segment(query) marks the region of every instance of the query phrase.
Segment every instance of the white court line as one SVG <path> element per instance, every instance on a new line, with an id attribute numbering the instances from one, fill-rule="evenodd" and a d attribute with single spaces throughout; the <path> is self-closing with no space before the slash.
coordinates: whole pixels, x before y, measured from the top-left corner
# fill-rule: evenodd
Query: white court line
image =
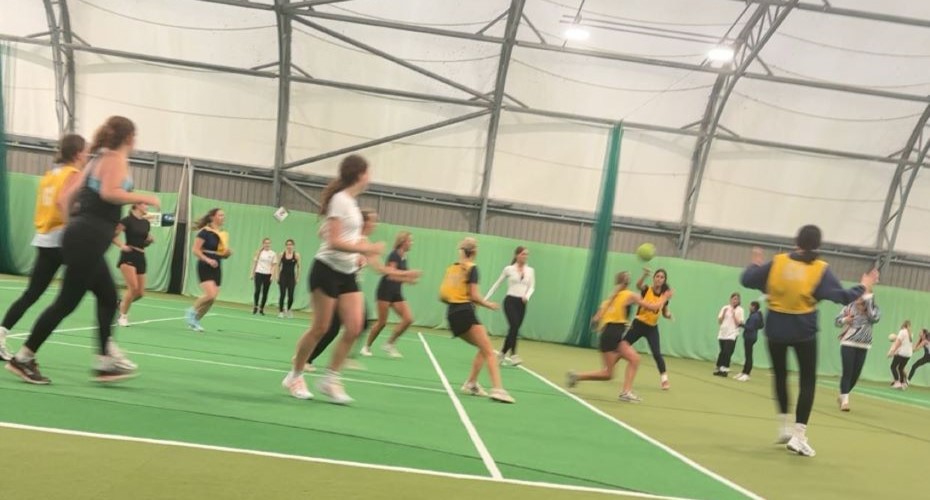
<path id="1" fill-rule="evenodd" d="M 243 369 L 276 373 L 281 374 L 287 374 L 288 370 L 270 368 L 200 359 L 136 351 L 129 351 L 124 349 L 124 353 L 143 356 L 205 364 Z M 445 390 L 420 386 L 415 386 L 374 381 L 342 377 L 342 380 L 358 383 L 374 385 L 439 393 L 445 393 Z M 49 341 L 45 343 L 87 349 L 92 349 L 95 347 L 59 341 Z M 311 374 L 310 377 L 323 377 L 323 374 Z"/>
<path id="2" fill-rule="evenodd" d="M 672 455 L 693 468 L 754 500 L 764 500 L 762 497 L 718 474 L 704 467 L 673 449 L 620 420 L 610 415 L 581 398 L 573 394 L 534 371 L 521 364 L 519 368 L 560 392 L 568 396 L 593 412 L 611 421 L 641 438 Z"/>
<path id="3" fill-rule="evenodd" d="M 425 338 L 421 333 L 417 333 L 421 342 L 452 402 L 467 432 L 490 474 L 493 479 L 499 480 L 504 479 L 494 460 L 467 414 L 461 402 L 458 398 L 430 348 Z"/>
<path id="4" fill-rule="evenodd" d="M 27 425 L 5 422 L 0 422 L 0 428 L 4 428 L 124 442 L 129 442 L 212 451 L 323 464 L 437 477 L 499 483 L 547 489 L 580 492 L 586 492 L 661 500 L 693 500 L 687 498 L 665 496 L 611 489 L 566 485 L 554 483 L 507 479 L 498 479 L 482 476 L 376 464 L 279 453 L 185 442 L 79 431 L 65 429 Z"/>
<path id="5" fill-rule="evenodd" d="M 131 325 L 135 325 L 180 320 L 184 319 L 184 317 L 179 317 L 175 318 L 165 318 L 132 322 Z M 74 332 L 79 331 L 96 330 L 98 326 L 88 326 L 90 327 L 85 327 L 62 329 L 57 329 L 52 332 L 54 333 Z M 31 334 L 28 331 L 23 333 L 11 334 L 6 338 L 21 338 L 26 337 Z M 118 325 L 113 325 L 111 326 L 115 327 Z"/>

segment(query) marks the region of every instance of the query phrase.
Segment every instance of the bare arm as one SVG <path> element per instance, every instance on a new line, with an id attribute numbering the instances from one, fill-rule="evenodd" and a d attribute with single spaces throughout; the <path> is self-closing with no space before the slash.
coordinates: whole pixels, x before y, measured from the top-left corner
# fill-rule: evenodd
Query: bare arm
<path id="1" fill-rule="evenodd" d="M 217 267 L 218 262 L 215 260 L 209 257 L 204 253 L 202 248 L 204 241 L 201 237 L 196 237 L 194 241 L 192 248 L 192 253 L 197 257 L 199 261 L 206 263 L 212 267 Z"/>
<path id="2" fill-rule="evenodd" d="M 641 307 L 655 312 L 659 312 L 668 300 L 668 298 L 664 293 L 660 300 L 661 301 L 651 303 L 646 301 L 637 293 L 633 293 L 627 300 L 626 306 L 633 304 L 636 304 Z"/>
<path id="3" fill-rule="evenodd" d="M 469 289 L 470 297 L 472 302 L 492 310 L 496 310 L 498 307 L 496 303 L 490 302 L 486 300 L 481 296 L 480 291 L 477 284 L 473 283 L 469 283 Z"/>
<path id="4" fill-rule="evenodd" d="M 640 278 L 637 281 L 635 287 L 636 285 L 637 291 L 638 290 L 642 291 L 645 286 L 645 280 L 649 275 L 651 271 L 650 269 L 644 267 L 643 271 L 644 271 Z"/>
<path id="5" fill-rule="evenodd" d="M 118 223 L 116 227 L 114 236 L 112 242 L 112 244 L 116 246 L 122 250 L 120 251 L 129 251 L 129 247 L 120 242 L 119 236 L 124 232 L 125 228 L 122 223 Z"/>
<path id="6" fill-rule="evenodd" d="M 498 279 L 495 282 L 484 297 L 485 300 L 489 299 L 495 293 L 497 289 L 506 277 L 507 275 L 507 267 L 505 267 Z"/>
<path id="7" fill-rule="evenodd" d="M 123 205 L 127 204 L 144 203 L 160 208 L 160 202 L 157 197 L 126 191 L 122 185 L 128 176 L 128 164 L 112 154 L 105 154 L 97 166 L 100 183 L 100 198 L 109 203 Z"/>

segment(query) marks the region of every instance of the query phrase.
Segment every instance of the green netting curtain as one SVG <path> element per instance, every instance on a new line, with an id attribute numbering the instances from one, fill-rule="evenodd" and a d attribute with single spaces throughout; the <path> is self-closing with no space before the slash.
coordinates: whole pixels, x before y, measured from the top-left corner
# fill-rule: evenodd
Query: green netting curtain
<path id="1" fill-rule="evenodd" d="M 611 130 L 604 165 L 601 187 L 582 288 L 579 301 L 572 324 L 572 329 L 568 337 L 568 342 L 579 346 L 590 347 L 592 343 L 592 332 L 589 324 L 600 303 L 606 269 L 609 246 L 612 229 L 613 212 L 617 183 L 620 149 L 623 132 L 622 125 L 617 124 Z"/>
<path id="2" fill-rule="evenodd" d="M 3 88 L 5 64 L 8 48 L 5 44 L 0 44 L 0 273 L 9 273 L 14 272 L 11 253 L 10 216 L 10 207 L 8 201 L 9 192 L 8 183 L 5 127 L 6 113 L 5 113 Z"/>

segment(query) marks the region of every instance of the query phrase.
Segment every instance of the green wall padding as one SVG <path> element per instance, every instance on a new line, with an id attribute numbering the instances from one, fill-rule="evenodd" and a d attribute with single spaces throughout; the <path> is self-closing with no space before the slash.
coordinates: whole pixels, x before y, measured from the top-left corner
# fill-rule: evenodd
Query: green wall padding
<path id="1" fill-rule="evenodd" d="M 481 290 L 486 291 L 511 259 L 516 245 L 526 245 L 531 251 L 530 265 L 536 270 L 537 290 L 530 302 L 521 333 L 524 338 L 560 343 L 572 343 L 568 333 L 582 289 L 587 250 L 479 234 L 478 264 Z M 716 314 L 734 292 L 741 292 L 745 308 L 762 293 L 741 288 L 738 283 L 742 269 L 708 263 L 659 256 L 649 264 L 653 269 L 666 268 L 669 274 L 669 282 L 676 292 L 670 306 L 675 321 L 661 320 L 660 325 L 663 352 L 668 356 L 708 360 L 708 378 L 718 351 Z M 294 212 L 281 224 L 272 217 L 273 208 L 229 203 L 194 197 L 192 214 L 202 214 L 216 205 L 225 209 L 234 256 L 224 262 L 224 282 L 220 299 L 251 304 L 253 287 L 248 275 L 252 257 L 264 236 L 272 237 L 275 251 L 280 251 L 286 238 L 293 238 L 303 258 L 303 266 L 296 291 L 295 309 L 308 307 L 307 275 L 319 242 L 317 232 L 320 220 L 316 214 Z M 416 324 L 424 327 L 445 326 L 445 309 L 438 299 L 438 287 L 446 267 L 457 258 L 457 244 L 466 233 L 406 227 L 381 223 L 372 238 L 391 245 L 398 230 L 410 230 L 414 236 L 414 245 L 408 257 L 410 267 L 424 271 L 420 284 L 404 286 L 404 294 L 413 312 Z M 929 293 L 880 286 L 875 293 L 884 317 L 876 328 L 876 340 L 862 377 L 873 380 L 890 380 L 887 334 L 898 329 L 903 319 L 911 319 L 916 326 L 930 325 Z M 821 303 L 820 372 L 831 375 L 840 374 L 838 332 L 831 322 L 841 307 L 830 303 Z M 604 298 L 612 288 L 610 276 L 623 269 L 630 272 L 636 280 L 643 266 L 633 254 L 608 253 L 605 279 L 598 296 Z M 507 325 L 502 311 L 494 312 L 481 308 L 478 316 L 494 335 L 506 335 Z M 362 288 L 372 311 L 378 277 L 370 271 L 362 271 Z M 762 336 L 754 347 L 756 368 L 768 368 L 769 362 Z M 199 296 L 199 287 L 191 258 L 185 293 Z M 278 288 L 273 285 L 269 297 L 269 311 L 276 313 Z M 930 385 L 930 368 L 918 373 L 914 383 Z M 743 360 L 743 345 L 740 339 L 734 359 L 734 370 L 739 369 Z M 640 375 L 645 382 L 657 374 L 646 368 Z M 675 376 L 675 359 L 668 361 L 671 377 Z M 501 289 L 492 300 L 501 303 L 505 292 Z M 645 353 L 647 345 L 643 341 L 636 346 Z M 600 361 L 592 350 L 592 366 Z M 756 378 L 766 380 L 760 370 Z"/>
<path id="2" fill-rule="evenodd" d="M 4 71 L 4 62 L 7 52 L 7 46 L 0 43 L 0 272 L 14 272 L 15 268 L 13 264 L 11 230 L 10 231 L 11 214 L 10 205 L 8 201 L 10 190 L 7 168 L 7 161 L 5 127 L 5 121 L 6 117 L 4 105 L 3 79 Z"/>
<path id="3" fill-rule="evenodd" d="M 22 214 L 13 218 L 10 225 L 13 267 L 11 271 L 15 274 L 28 275 L 34 263 L 36 250 L 30 245 L 34 234 L 33 216 L 40 177 L 19 173 L 10 173 L 10 197 L 9 204 L 11 213 Z M 167 291 L 170 275 L 170 263 L 175 227 L 153 227 L 152 232 L 155 242 L 146 249 L 147 265 L 147 289 L 155 291 Z M 111 265 L 111 272 L 117 284 L 123 286 L 124 280 L 116 264 L 119 257 L 119 251 L 114 245 L 105 257 Z M 159 193 L 163 212 L 174 212 L 177 204 L 177 193 Z M 128 214 L 128 206 L 123 212 Z"/>

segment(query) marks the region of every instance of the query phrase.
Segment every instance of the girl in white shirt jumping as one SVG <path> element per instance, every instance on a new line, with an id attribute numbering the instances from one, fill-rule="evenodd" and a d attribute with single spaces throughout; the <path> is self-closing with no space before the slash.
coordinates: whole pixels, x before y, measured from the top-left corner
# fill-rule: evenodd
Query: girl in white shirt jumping
<path id="1" fill-rule="evenodd" d="M 254 282 L 253 315 L 257 313 L 264 315 L 264 308 L 266 304 L 272 277 L 276 272 L 278 261 L 276 252 L 271 249 L 271 240 L 268 238 L 263 238 L 261 248 L 257 250 L 253 258 L 251 270 L 249 276 Z"/>
<path id="2" fill-rule="evenodd" d="M 743 326 L 744 322 L 744 311 L 740 305 L 741 299 L 738 293 L 731 294 L 729 303 L 722 308 L 718 314 L 718 323 L 720 326 L 718 332 L 718 339 L 720 350 L 713 375 L 724 377 L 728 375 L 731 358 L 734 351 L 739 333 L 739 328 Z"/>
<path id="3" fill-rule="evenodd" d="M 517 342 L 519 331 L 525 317 L 527 304 L 535 289 L 535 276 L 533 268 L 527 265 L 529 254 L 528 249 L 522 246 L 517 246 L 512 263 L 504 268 L 499 278 L 494 284 L 486 295 L 484 300 L 489 300 L 503 281 L 507 279 L 507 295 L 503 304 L 504 311 L 509 325 L 508 333 L 500 353 L 501 362 L 516 366 L 522 363 L 522 359 L 516 353 Z"/>

